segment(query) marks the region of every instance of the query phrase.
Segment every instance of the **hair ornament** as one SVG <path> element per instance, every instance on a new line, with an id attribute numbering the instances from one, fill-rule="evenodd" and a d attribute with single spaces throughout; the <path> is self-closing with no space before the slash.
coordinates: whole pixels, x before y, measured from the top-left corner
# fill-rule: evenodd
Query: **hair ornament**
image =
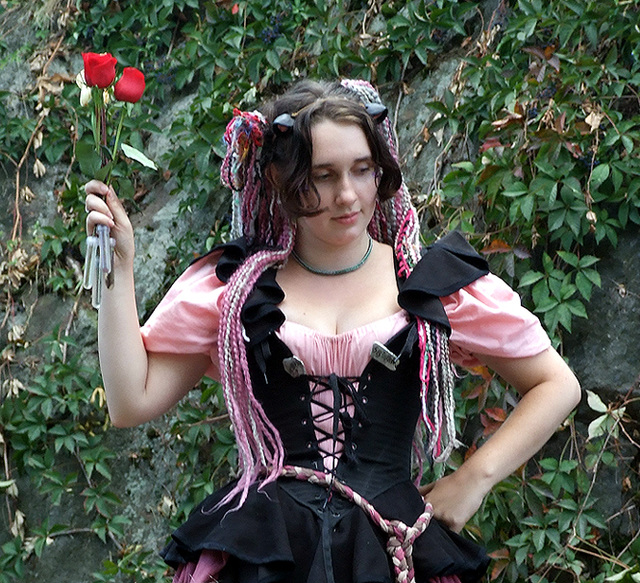
<path id="1" fill-rule="evenodd" d="M 268 127 L 265 118 L 259 111 L 245 112 L 234 108 L 234 116 L 228 124 L 223 138 L 226 146 L 226 154 L 221 167 L 221 180 L 232 192 L 232 236 L 237 237 L 243 234 L 253 236 L 255 232 L 254 216 L 257 212 L 259 194 L 262 188 L 262 176 L 259 162 L 261 150 L 264 142 L 264 130 Z"/>
<path id="2" fill-rule="evenodd" d="M 384 121 L 387 116 L 388 112 L 388 108 L 380 103 L 376 103 L 373 102 L 364 104 L 365 109 L 374 122 L 379 124 Z"/>
<path id="3" fill-rule="evenodd" d="M 284 134 L 288 133 L 294 126 L 296 117 L 299 113 L 318 102 L 314 102 L 293 113 L 285 113 L 281 114 L 274 119 L 272 125 L 273 128 Z M 388 113 L 387 107 L 380 103 L 370 103 L 361 103 L 372 120 L 378 124 L 384 121 Z"/>
<path id="4" fill-rule="evenodd" d="M 222 165 L 221 177 L 225 185 L 235 191 L 241 190 L 246 182 L 247 172 L 251 170 L 259 150 L 263 144 L 263 131 L 266 126 L 266 121 L 259 111 L 244 112 L 234 108 L 234 116 L 227 126 L 223 139 L 227 149 L 226 155 Z"/>
<path id="5" fill-rule="evenodd" d="M 275 118 L 273 122 L 273 128 L 278 130 L 282 133 L 286 133 L 292 129 L 295 123 L 294 116 L 289 113 L 283 113 Z"/>

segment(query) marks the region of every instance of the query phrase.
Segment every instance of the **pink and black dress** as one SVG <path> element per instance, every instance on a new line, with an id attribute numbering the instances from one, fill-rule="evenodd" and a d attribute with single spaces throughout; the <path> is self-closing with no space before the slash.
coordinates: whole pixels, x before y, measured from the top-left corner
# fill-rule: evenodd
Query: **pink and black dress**
<path id="1" fill-rule="evenodd" d="M 368 500 L 383 517 L 412 525 L 424 510 L 424 503 L 411 478 L 411 454 L 416 425 L 420 414 L 419 350 L 415 316 L 451 327 L 451 354 L 454 362 L 467 367 L 479 364 L 473 353 L 510 357 L 534 356 L 551 345 L 538 320 L 520 304 L 519 298 L 503 281 L 488 273 L 487 263 L 455 232 L 430 247 L 407 279 L 398 283 L 401 312 L 339 335 L 328 336 L 286 319 L 278 306 L 285 296 L 272 269 L 263 274 L 240 313 L 248 339 L 247 350 L 255 395 L 280 434 L 286 453 L 286 464 L 329 474 Z M 260 489 L 254 485 L 242 507 L 229 513 L 234 504 L 213 510 L 231 489 L 231 484 L 206 498 L 176 532 L 162 554 L 167 563 L 177 568 L 176 582 L 392 583 L 395 569 L 386 550 L 387 538 L 361 508 L 326 487 L 294 479 L 283 478 Z M 147 350 L 156 352 L 208 354 L 212 364 L 207 374 L 218 379 L 217 333 L 220 301 L 228 279 L 247 253 L 243 241 L 235 241 L 193 263 L 179 278 L 142 329 Z M 416 583 L 477 582 L 485 572 L 489 561 L 483 549 L 433 520 L 414 542 L 412 556 Z M 370 357 L 372 345 L 377 340 L 395 357 L 394 366 Z"/>

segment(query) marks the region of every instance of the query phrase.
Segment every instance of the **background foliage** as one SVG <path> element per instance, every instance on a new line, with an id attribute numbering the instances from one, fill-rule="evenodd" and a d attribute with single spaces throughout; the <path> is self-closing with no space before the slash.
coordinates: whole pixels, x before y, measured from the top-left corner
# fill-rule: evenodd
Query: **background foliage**
<path id="1" fill-rule="evenodd" d="M 158 123 L 171 103 L 183 103 L 164 132 L 170 142 L 160 161 L 161 175 L 142 174 L 122 158 L 114 172 L 120 192 L 134 212 L 149 190 L 171 178 L 176 189 L 187 193 L 181 213 L 207 209 L 212 218 L 206 246 L 225 236 L 226 201 L 219 188 L 220 138 L 234 106 L 248 108 L 299 77 L 361 77 L 375 82 L 386 95 L 406 95 L 414 82 L 446 57 L 460 59 L 453 81 L 443 94 L 425 105 L 432 112 L 420 135 L 423 142 L 441 142 L 441 172 L 422 204 L 425 242 L 454 227 L 466 231 L 491 260 L 493 270 L 517 288 L 560 348 L 575 319 L 587 317 L 587 304 L 600 279 L 597 265 L 604 245 L 616 245 L 619 232 L 640 223 L 640 161 L 635 153 L 640 137 L 639 7 L 636 2 L 619 0 L 516 0 L 494 3 L 435 0 L 388 2 L 285 1 L 126 0 L 0 2 L 2 26 L 30 18 L 38 34 L 18 47 L 0 41 L 1 67 L 28 58 L 36 80 L 29 94 L 1 94 L 0 157 L 15 186 L 13 221 L 2 242 L 0 273 L 7 331 L 1 355 L 0 447 L 3 457 L 0 486 L 9 537 L 1 538 L 0 583 L 23 580 L 31 565 L 57 537 L 79 534 L 111 543 L 114 553 L 93 575 L 93 581 L 162 581 L 168 575 L 153 546 L 132 538 L 131 519 L 122 513 L 121 495 L 113 489 L 116 454 L 108 447 L 108 421 L 95 360 L 87 359 L 70 325 L 31 343 L 21 325 L 11 323 L 11 308 L 29 293 L 55 293 L 73 303 L 72 315 L 89 301 L 80 292 L 83 245 L 83 177 L 74 157 L 77 146 L 91 141 L 88 115 L 80 109 L 73 76 L 48 71 L 54 58 L 77 65 L 80 51 L 112 52 L 123 66 L 137 66 L 145 72 L 148 90 L 125 130 L 124 140 L 141 149 L 159 133 Z M 468 527 L 468 534 L 487 546 L 494 559 L 489 581 L 639 581 L 639 538 L 612 534 L 596 505 L 592 487 L 605 467 L 615 468 L 632 484 L 638 481 L 620 452 L 622 438 L 633 443 L 626 402 L 607 406 L 594 395 L 588 400 L 599 421 L 581 435 L 569 421 L 546 452 L 497 487 Z M 170 531 L 198 501 L 233 473 L 235 450 L 217 384 L 205 381 L 176 409 L 166 438 L 175 454 L 181 477 L 161 503 Z M 461 382 L 460 429 L 473 450 L 497 428 L 514 404 L 513 396 L 483 368 Z M 53 508 L 79 496 L 84 506 L 83 524 L 25 523 L 19 485 L 28 480 Z M 31 198 L 30 177 L 54 169 L 58 215 L 23 234 L 21 211 Z M 189 233 L 174 243 L 166 274 L 166 284 L 204 244 L 202 233 Z"/>

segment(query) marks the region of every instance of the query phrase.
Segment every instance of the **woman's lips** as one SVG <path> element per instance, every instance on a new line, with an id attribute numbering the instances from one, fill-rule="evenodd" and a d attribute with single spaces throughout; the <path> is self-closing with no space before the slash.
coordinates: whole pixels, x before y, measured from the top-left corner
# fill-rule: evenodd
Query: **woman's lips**
<path id="1" fill-rule="evenodd" d="M 333 218 L 333 220 L 341 224 L 350 224 L 356 221 L 358 217 L 359 213 L 357 212 L 358 211 L 354 212 L 338 216 Z"/>

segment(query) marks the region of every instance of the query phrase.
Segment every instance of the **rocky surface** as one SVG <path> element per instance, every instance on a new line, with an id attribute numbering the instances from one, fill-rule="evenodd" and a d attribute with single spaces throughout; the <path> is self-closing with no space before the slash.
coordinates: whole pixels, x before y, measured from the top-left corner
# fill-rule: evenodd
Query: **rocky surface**
<path id="1" fill-rule="evenodd" d="M 639 397 L 638 380 L 640 373 L 640 233 L 635 229 L 622 234 L 617 249 L 610 249 L 601 261 L 602 289 L 596 289 L 588 306 L 589 320 L 575 321 L 573 333 L 565 336 L 565 354 L 585 389 L 596 391 L 606 403 L 630 395 Z M 178 479 L 174 453 L 167 445 L 170 419 L 165 419 L 138 429 L 109 431 L 108 441 L 117 458 L 112 465 L 115 486 L 120 491 L 125 515 L 133 521 L 128 532 L 130 539 L 160 550 L 166 539 L 168 523 L 163 506 L 169 485 Z M 50 523 L 74 524 L 77 531 L 58 536 L 44 550 L 40 558 L 32 558 L 25 582 L 86 583 L 105 560 L 118 551 L 110 540 L 105 543 L 83 531 L 87 526 L 79 499 L 78 506 L 53 507 L 34 490 L 28 479 L 23 478 L 18 485 L 20 492 L 19 506 L 25 510 L 27 522 L 38 523 L 46 516 Z M 207 233 L 209 227 L 206 213 L 197 211 L 177 217 L 182 195 L 170 195 L 173 183 L 163 182 L 146 195 L 139 211 L 132 215 L 137 241 L 136 275 L 138 304 L 142 307 L 153 301 L 164 282 L 168 247 L 188 231 Z M 453 52 L 429 72 L 428 77 L 414 82 L 395 112 L 408 180 L 417 197 L 425 196 L 434 177 L 440 170 L 438 157 L 443 145 L 434 139 L 423 147 L 420 134 L 425 121 L 432 115 L 424 104 L 440 96 L 451 81 L 460 61 Z M 71 332 L 83 342 L 86 359 L 96 365 L 96 313 L 90 308 L 88 296 L 80 301 L 77 314 L 73 301 L 53 294 L 38 295 L 35 289 L 22 298 L 21 304 L 13 307 L 12 322 L 27 326 L 26 339 L 33 343 L 58 327 L 66 327 L 72 322 Z M 22 206 L 22 235 L 27 240 L 32 238 L 39 225 L 51 224 L 58 214 L 54 192 L 67 169 L 53 167 L 40 179 L 30 178 L 29 183 L 37 196 L 31 204 Z M 0 160 L 0 230 L 5 240 L 13 225 L 14 184 L 11 164 Z M 26 62 L 10 62 L 0 68 L 0 90 L 15 94 L 26 92 L 34 81 Z M 596 488 L 602 495 L 604 514 L 611 515 L 623 504 L 621 478 L 613 469 Z M 161 155 L 170 146 L 160 133 L 149 145 L 152 156 Z M 170 123 L 172 113 L 188 105 L 188 97 L 176 104 L 164 119 L 158 120 L 160 127 Z M 10 539 L 4 513 L 0 513 L 0 545 Z M 579 414 L 583 429 L 595 415 L 584 403 Z M 0 350 L 6 345 L 6 329 L 0 333 Z M 618 521 L 618 527 L 624 531 L 629 529 L 630 522 Z M 630 407 L 629 412 L 639 420 L 638 407 Z M 9 107 L 20 107 L 18 100 L 9 101 Z M 6 43 L 17 43 L 13 35 Z M 61 70 L 69 64 L 56 63 Z"/>

